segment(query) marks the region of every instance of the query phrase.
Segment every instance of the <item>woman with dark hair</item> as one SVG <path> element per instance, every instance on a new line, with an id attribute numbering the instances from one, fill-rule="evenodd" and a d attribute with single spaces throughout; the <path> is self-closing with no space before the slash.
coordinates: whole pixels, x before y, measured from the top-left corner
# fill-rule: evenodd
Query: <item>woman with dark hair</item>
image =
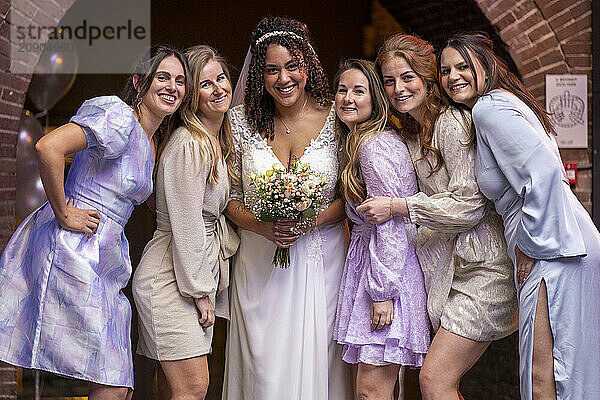
<path id="1" fill-rule="evenodd" d="M 229 258 L 236 251 L 239 240 L 222 213 L 229 199 L 230 175 L 233 176 L 233 147 L 231 129 L 227 116 L 232 94 L 229 72 L 225 61 L 211 46 L 199 45 L 186 50 L 184 54 L 189 62 L 193 89 L 175 115 L 175 128 L 162 152 L 156 175 L 156 198 L 157 230 L 145 249 L 133 279 L 133 293 L 140 319 L 138 353 L 159 361 L 166 377 L 172 400 L 204 399 L 208 390 L 209 378 L 207 355 L 211 350 L 215 314 L 228 316 L 226 302 L 215 310 L 215 301 L 227 298 L 220 295 L 228 288 L 229 274 Z"/>
<path id="2" fill-rule="evenodd" d="M 457 105 L 471 109 L 476 132 L 477 154 L 477 178 L 482 191 L 495 205 L 504 222 L 508 253 L 515 266 L 514 281 L 518 287 L 521 396 L 522 400 L 541 399 L 599 399 L 600 393 L 600 235 L 588 214 L 570 189 L 555 139 L 555 129 L 546 110 L 493 52 L 492 42 L 484 34 L 458 34 L 448 39 L 442 48 L 440 60 L 441 84 L 449 98 Z"/>
<path id="3" fill-rule="evenodd" d="M 24 220 L 7 245 L 0 259 L 0 360 L 22 367 L 39 369 L 89 381 L 89 399 L 124 399 L 130 397 L 133 386 L 133 370 L 130 346 L 131 309 L 128 301 L 122 292 L 131 274 L 128 243 L 122 231 L 134 207 L 143 202 L 152 192 L 152 176 L 156 147 L 155 133 L 164 118 L 176 111 L 189 88 L 187 63 L 181 53 L 167 46 L 154 46 L 142 55 L 123 92 L 123 100 L 115 96 L 98 97 L 86 101 L 69 123 L 54 130 L 42 138 L 36 145 L 42 179 L 48 201 Z M 75 153 L 66 182 L 63 186 L 64 156 Z"/>
<path id="4" fill-rule="evenodd" d="M 250 400 L 351 399 L 352 387 L 345 365 L 340 357 L 341 347 L 334 342 L 332 335 L 341 275 L 347 247 L 343 202 L 336 194 L 338 174 L 338 141 L 334 129 L 335 112 L 332 108 L 327 81 L 318 58 L 310 42 L 306 26 L 298 21 L 274 17 L 262 19 L 252 34 L 251 55 L 244 98 L 245 104 L 231 109 L 230 116 L 236 153 L 236 172 L 240 181 L 232 186 L 232 196 L 226 210 L 228 217 L 239 226 L 240 248 L 234 259 L 231 289 L 231 314 L 226 353 L 226 366 L 223 398 L 231 400 Z M 317 216 L 307 221 L 283 220 L 272 222 L 259 221 L 251 211 L 256 191 L 249 178 L 251 174 L 259 175 L 274 167 L 287 168 L 297 161 L 309 165 L 312 170 L 326 179 L 325 192 L 329 206 Z M 277 246 L 290 249 L 290 265 L 287 269 L 273 268 L 272 259 Z"/>
<path id="5" fill-rule="evenodd" d="M 429 345 L 430 335 L 423 276 L 415 253 L 416 239 L 416 228 L 408 218 L 397 217 L 378 225 L 372 225 L 356 210 L 356 206 L 370 196 L 383 196 L 406 197 L 417 193 L 417 184 L 410 155 L 402 138 L 393 128 L 386 127 L 388 106 L 384 91 L 373 62 L 351 59 L 342 63 L 335 78 L 335 104 L 337 117 L 336 122 L 343 135 L 345 143 L 342 153 L 341 189 L 346 200 L 346 213 L 353 223 L 350 243 L 340 291 L 334 336 L 339 343 L 344 345 L 342 355 L 344 361 L 358 365 L 356 379 L 356 392 L 359 399 L 388 400 L 392 398 L 395 385 L 401 365 L 420 368 Z"/>
<path id="6" fill-rule="evenodd" d="M 424 274 L 429 318 L 436 333 L 423 364 L 419 378 L 424 400 L 455 400 L 461 398 L 458 389 L 462 377 L 482 355 L 491 342 L 511 334 L 516 328 L 516 295 L 512 279 L 512 266 L 506 252 L 501 219 L 492 209 L 492 205 L 479 190 L 475 175 L 475 150 L 472 139 L 470 115 L 447 105 L 439 89 L 435 55 L 431 44 L 415 36 L 398 34 L 388 39 L 380 49 L 376 61 L 383 79 L 383 84 L 393 112 L 399 119 L 402 127 L 400 131 L 405 138 L 416 171 L 420 192 L 403 198 L 374 196 L 357 208 L 371 222 L 380 223 L 394 216 L 406 217 L 419 226 L 417 238 L 417 255 Z"/>

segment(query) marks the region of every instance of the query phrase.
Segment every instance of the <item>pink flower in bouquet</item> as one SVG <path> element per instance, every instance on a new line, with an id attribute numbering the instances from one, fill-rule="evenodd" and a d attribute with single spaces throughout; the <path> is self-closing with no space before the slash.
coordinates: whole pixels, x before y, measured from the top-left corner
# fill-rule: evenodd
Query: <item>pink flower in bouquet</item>
<path id="1" fill-rule="evenodd" d="M 297 211 L 302 212 L 309 208 L 311 206 L 312 202 L 313 201 L 309 198 L 306 198 L 305 200 L 298 203 L 297 203 L 295 208 Z"/>

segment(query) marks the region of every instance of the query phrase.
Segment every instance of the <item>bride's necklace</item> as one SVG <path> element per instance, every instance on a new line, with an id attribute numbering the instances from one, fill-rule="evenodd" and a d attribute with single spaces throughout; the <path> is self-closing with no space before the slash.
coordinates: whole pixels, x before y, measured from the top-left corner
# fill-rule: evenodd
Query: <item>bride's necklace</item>
<path id="1" fill-rule="evenodd" d="M 306 96 L 306 98 L 301 110 L 298 114 L 294 121 L 290 123 L 289 127 L 277 112 L 277 116 L 282 123 L 286 129 L 285 133 L 289 135 L 292 131 L 292 129 L 296 122 L 299 120 L 303 113 L 306 107 L 308 100 L 308 96 Z"/>

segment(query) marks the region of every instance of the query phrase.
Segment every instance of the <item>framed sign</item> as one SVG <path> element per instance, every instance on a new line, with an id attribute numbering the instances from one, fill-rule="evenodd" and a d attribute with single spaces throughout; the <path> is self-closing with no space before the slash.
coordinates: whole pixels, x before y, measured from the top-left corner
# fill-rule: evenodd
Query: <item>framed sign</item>
<path id="1" fill-rule="evenodd" d="M 548 74 L 546 77 L 546 109 L 551 113 L 550 118 L 556 129 L 558 134 L 557 141 L 560 148 L 588 148 L 588 114 L 587 75 L 560 75 Z"/>

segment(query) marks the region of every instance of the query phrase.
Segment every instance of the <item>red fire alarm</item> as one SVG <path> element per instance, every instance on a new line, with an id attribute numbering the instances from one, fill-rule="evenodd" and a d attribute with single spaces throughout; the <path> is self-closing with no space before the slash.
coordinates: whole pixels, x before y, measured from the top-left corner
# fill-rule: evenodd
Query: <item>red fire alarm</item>
<path id="1" fill-rule="evenodd" d="M 577 184 L 577 163 L 563 163 L 569 183 L 569 184 L 573 185 Z"/>

